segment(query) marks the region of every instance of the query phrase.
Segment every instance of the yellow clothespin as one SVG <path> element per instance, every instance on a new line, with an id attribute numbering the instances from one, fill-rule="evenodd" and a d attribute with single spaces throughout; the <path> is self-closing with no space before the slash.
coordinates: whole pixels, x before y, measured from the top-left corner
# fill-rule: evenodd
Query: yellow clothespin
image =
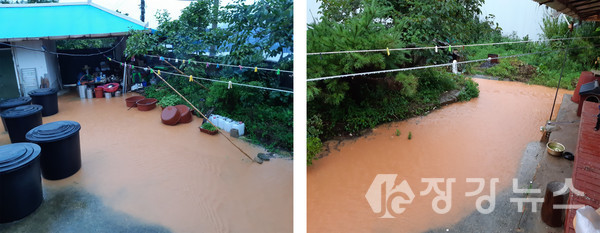
<path id="1" fill-rule="evenodd" d="M 157 70 L 157 74 L 160 75 L 161 74 L 160 70 Z"/>
<path id="2" fill-rule="evenodd" d="M 191 74 L 189 77 L 189 82 L 192 82 L 193 81 L 193 77 Z"/>
<path id="3" fill-rule="evenodd" d="M 255 67 L 254 72 L 257 72 L 257 67 Z"/>
<path id="4" fill-rule="evenodd" d="M 389 47 L 386 48 L 387 52 L 387 55 L 390 56 L 390 54 Z"/>

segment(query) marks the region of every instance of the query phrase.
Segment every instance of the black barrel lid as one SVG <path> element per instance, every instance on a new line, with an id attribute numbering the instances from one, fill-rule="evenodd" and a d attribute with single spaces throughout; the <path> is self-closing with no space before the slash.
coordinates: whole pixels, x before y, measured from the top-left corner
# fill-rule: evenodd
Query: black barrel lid
<path id="1" fill-rule="evenodd" d="M 41 96 L 53 94 L 57 93 L 57 90 L 53 88 L 39 88 L 41 89 L 36 89 L 29 92 L 28 94 L 31 96 Z"/>
<path id="2" fill-rule="evenodd" d="M 23 105 L 5 110 L 1 113 L 0 114 L 2 118 L 18 118 L 27 116 L 32 115 L 36 113 L 41 112 L 43 107 L 40 105 Z"/>
<path id="3" fill-rule="evenodd" d="M 0 146 L 0 173 L 8 172 L 19 168 L 27 164 L 39 156 L 41 149 L 37 144 L 31 143 L 15 143 L 11 144 Z"/>
<path id="4" fill-rule="evenodd" d="M 81 127 L 79 123 L 74 121 L 58 121 L 41 125 L 34 128 L 29 131 L 26 135 L 26 139 L 31 142 L 40 143 L 52 142 L 61 140 L 71 136 L 79 131 Z"/>
<path id="5" fill-rule="evenodd" d="M 11 108 L 17 106 L 28 104 L 30 103 L 32 99 L 29 97 L 17 97 L 19 98 L 14 98 L 1 101 L 0 102 L 0 109 L 6 109 Z"/>

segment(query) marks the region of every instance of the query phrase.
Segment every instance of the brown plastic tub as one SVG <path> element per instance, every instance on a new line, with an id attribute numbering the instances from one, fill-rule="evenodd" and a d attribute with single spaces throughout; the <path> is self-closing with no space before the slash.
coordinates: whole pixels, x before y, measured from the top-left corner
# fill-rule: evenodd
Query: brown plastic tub
<path id="1" fill-rule="evenodd" d="M 181 116 L 179 122 L 180 123 L 187 123 L 191 122 L 193 118 L 191 113 L 190 108 L 185 105 L 176 105 L 175 107 L 177 108 Z"/>
<path id="2" fill-rule="evenodd" d="M 136 104 L 137 101 L 145 99 L 145 97 L 143 96 L 133 96 L 126 99 L 126 106 L 129 107 L 134 107 L 138 106 Z"/>
<path id="3" fill-rule="evenodd" d="M 136 103 L 138 110 L 143 111 L 148 111 L 153 109 L 156 107 L 157 99 L 153 98 L 147 98 L 137 101 Z"/>
<path id="4" fill-rule="evenodd" d="M 163 124 L 170 125 L 175 125 L 180 121 L 181 115 L 177 108 L 173 106 L 168 106 L 162 110 L 161 116 L 161 120 Z"/>

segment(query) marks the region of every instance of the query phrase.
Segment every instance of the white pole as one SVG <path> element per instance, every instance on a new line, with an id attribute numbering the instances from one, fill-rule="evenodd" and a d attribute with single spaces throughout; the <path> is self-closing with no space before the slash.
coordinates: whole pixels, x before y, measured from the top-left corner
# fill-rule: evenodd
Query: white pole
<path id="1" fill-rule="evenodd" d="M 452 65 L 452 71 L 454 74 L 458 74 L 457 63 L 457 61 L 455 60 L 453 60 Z"/>
<path id="2" fill-rule="evenodd" d="M 127 69 L 127 65 L 128 64 L 124 63 L 124 67 L 123 80 L 123 95 L 124 97 L 127 90 L 127 80 L 126 75 Z"/>

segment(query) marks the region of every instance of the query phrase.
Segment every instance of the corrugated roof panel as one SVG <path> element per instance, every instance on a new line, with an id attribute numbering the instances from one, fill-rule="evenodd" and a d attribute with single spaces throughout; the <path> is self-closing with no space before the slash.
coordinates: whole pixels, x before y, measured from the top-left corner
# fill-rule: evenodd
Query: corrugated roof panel
<path id="1" fill-rule="evenodd" d="M 63 36 L 75 36 L 99 34 L 106 34 L 127 32 L 130 29 L 143 30 L 144 27 L 127 19 L 114 15 L 103 10 L 90 5 L 65 5 L 26 7 L 0 7 L 0 21 L 2 25 L 0 28 L 0 39 L 31 38 L 43 38 Z"/>

